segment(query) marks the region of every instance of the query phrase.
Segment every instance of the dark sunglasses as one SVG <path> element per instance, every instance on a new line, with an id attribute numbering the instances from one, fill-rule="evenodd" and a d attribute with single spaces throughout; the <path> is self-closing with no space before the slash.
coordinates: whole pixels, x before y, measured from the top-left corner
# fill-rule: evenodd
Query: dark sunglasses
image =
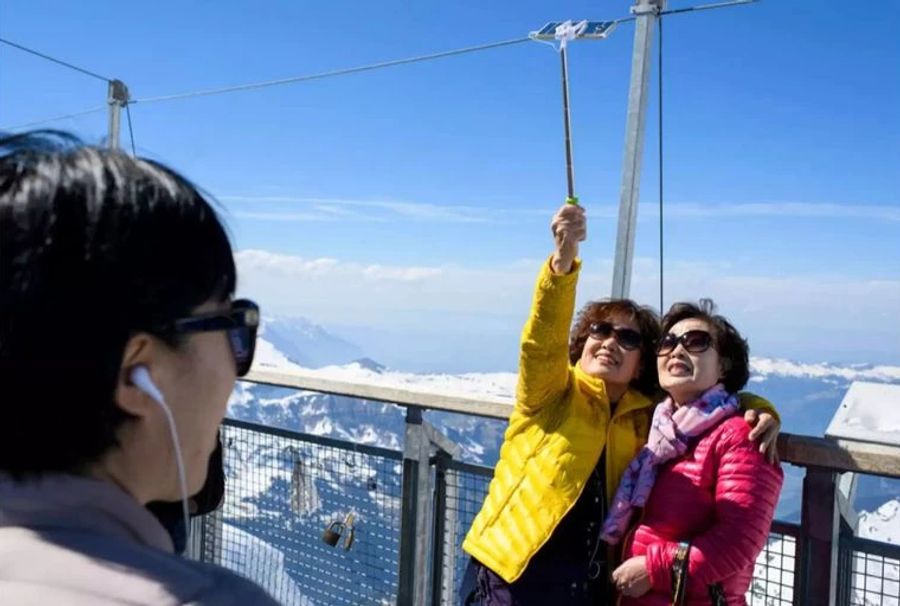
<path id="1" fill-rule="evenodd" d="M 661 338 L 657 345 L 657 355 L 661 356 L 667 355 L 676 349 L 679 342 L 687 352 L 697 354 L 704 352 L 709 349 L 712 344 L 712 338 L 709 332 L 701 330 L 690 330 L 677 337 L 674 333 L 668 333 Z"/>
<path id="2" fill-rule="evenodd" d="M 589 329 L 590 336 L 603 341 L 613 335 L 616 341 L 623 349 L 630 350 L 634 350 L 640 347 L 641 343 L 641 336 L 639 332 L 629 328 L 618 328 L 607 322 L 596 322 L 590 324 Z"/>
<path id="3" fill-rule="evenodd" d="M 200 332 L 227 331 L 228 340 L 231 347 L 236 367 L 236 376 L 245 376 L 250 369 L 253 359 L 256 341 L 256 335 L 260 320 L 259 309 L 257 304 L 249 300 L 233 300 L 230 310 L 192 316 L 175 320 L 169 327 L 169 332 L 176 334 L 186 334 Z"/>

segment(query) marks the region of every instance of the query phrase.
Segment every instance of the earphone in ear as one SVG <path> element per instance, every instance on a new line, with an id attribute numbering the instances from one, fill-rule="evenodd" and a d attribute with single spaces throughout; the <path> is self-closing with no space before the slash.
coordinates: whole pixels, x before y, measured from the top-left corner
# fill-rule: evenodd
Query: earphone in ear
<path id="1" fill-rule="evenodd" d="M 130 377 L 133 384 L 140 390 L 162 406 L 165 406 L 164 398 L 159 390 L 151 378 L 148 369 L 142 365 L 138 365 L 131 370 Z"/>
<path id="2" fill-rule="evenodd" d="M 187 490 L 185 469 L 174 418 L 161 392 L 152 380 L 146 366 L 139 365 L 132 368 L 129 376 L 135 387 L 155 401 L 160 406 L 164 413 L 168 424 L 175 454 L 181 497 L 183 518 L 185 529 L 189 529 L 188 497 Z"/>

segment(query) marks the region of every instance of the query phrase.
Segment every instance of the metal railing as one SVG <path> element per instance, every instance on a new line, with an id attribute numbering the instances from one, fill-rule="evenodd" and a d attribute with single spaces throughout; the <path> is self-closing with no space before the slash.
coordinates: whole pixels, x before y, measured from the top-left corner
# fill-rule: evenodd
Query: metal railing
<path id="1" fill-rule="evenodd" d="M 865 606 L 897 606 L 900 602 L 900 545 L 893 545 L 845 534 L 840 537 L 839 592 L 838 603 Z"/>
<path id="2" fill-rule="evenodd" d="M 376 402 L 392 402 L 406 407 L 406 434 L 403 452 L 228 419 L 222 427 L 228 488 L 223 509 L 193 524 L 190 552 L 195 558 L 225 565 L 258 582 L 282 603 L 302 605 L 376 604 L 455 605 L 468 557 L 461 550 L 462 541 L 486 494 L 492 469 L 459 461 L 459 448 L 422 419 L 424 408 L 501 419 L 512 409 L 508 403 L 447 396 L 294 376 L 253 374 L 250 381 L 353 397 Z M 837 485 L 840 471 L 856 471 L 900 477 L 900 455 L 896 450 L 861 447 L 801 436 L 784 435 L 778 444 L 782 460 L 806 467 L 801 524 L 774 523 L 768 544 L 758 558 L 747 600 L 752 605 L 823 604 L 898 605 L 900 546 L 861 539 L 842 531 Z M 323 535 L 330 527 L 335 546 L 323 542 Z"/>
<path id="3" fill-rule="evenodd" d="M 459 595 L 460 585 L 469 559 L 462 549 L 462 544 L 466 534 L 479 510 L 486 495 L 493 472 L 491 468 L 454 461 L 445 461 L 443 465 L 443 477 L 438 473 L 438 482 L 446 487 L 444 491 L 449 497 L 442 507 L 448 513 L 446 517 L 449 522 L 443 534 L 435 533 L 436 538 L 443 536 L 443 540 L 439 543 L 445 565 L 440 568 L 442 576 L 434 578 L 432 597 L 432 604 L 460 604 Z"/>
<path id="4" fill-rule="evenodd" d="M 797 544 L 802 531 L 800 525 L 775 520 L 772 525 L 768 542 L 758 557 L 755 565 L 753 579 L 747 595 L 748 603 L 752 606 L 787 606 L 795 603 L 796 581 L 798 577 L 799 563 Z"/>
<path id="5" fill-rule="evenodd" d="M 307 434 L 303 434 L 227 419 L 222 429 L 228 490 L 225 503 L 217 515 L 200 523 L 207 544 L 200 547 L 201 558 L 220 563 L 253 579 L 284 604 L 392 604 L 396 602 L 401 508 L 401 452 Z M 322 541 L 323 534 L 330 531 L 336 543 L 332 546 Z"/>

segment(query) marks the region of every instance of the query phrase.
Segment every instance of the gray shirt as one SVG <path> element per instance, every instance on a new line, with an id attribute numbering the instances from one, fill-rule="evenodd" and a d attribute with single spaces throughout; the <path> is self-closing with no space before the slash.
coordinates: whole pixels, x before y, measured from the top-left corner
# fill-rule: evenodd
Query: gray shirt
<path id="1" fill-rule="evenodd" d="M 71 475 L 51 475 L 19 483 L 0 473 L 0 601 L 5 606 L 42 606 L 53 604 L 106 606 L 116 604 L 165 606 L 176 605 L 222 605 L 274 606 L 278 603 L 253 583 L 221 567 L 187 560 L 174 555 L 170 537 L 153 516 L 128 494 L 110 483 Z"/>

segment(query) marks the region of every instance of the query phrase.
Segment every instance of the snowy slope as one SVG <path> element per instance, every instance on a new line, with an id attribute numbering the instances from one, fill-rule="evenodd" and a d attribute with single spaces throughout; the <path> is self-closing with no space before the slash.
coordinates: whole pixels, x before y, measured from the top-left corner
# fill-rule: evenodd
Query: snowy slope
<path id="1" fill-rule="evenodd" d="M 900 497 L 887 502 L 875 511 L 861 513 L 859 519 L 858 535 L 864 538 L 868 538 L 900 546 Z"/>

